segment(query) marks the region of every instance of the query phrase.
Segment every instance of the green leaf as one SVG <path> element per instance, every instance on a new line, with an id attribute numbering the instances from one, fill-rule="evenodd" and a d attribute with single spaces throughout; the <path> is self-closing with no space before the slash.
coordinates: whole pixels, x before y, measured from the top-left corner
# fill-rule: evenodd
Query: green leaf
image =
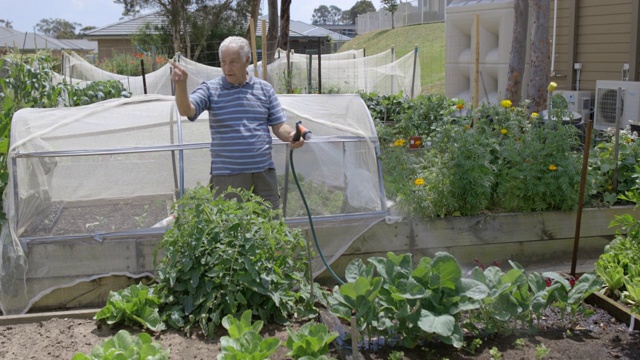
<path id="1" fill-rule="evenodd" d="M 418 326 L 424 331 L 428 333 L 436 334 L 444 337 L 448 337 L 452 335 L 454 331 L 455 323 L 455 319 L 453 316 L 446 314 L 434 314 L 426 310 L 422 309 L 420 312 L 420 318 L 418 322 Z"/>

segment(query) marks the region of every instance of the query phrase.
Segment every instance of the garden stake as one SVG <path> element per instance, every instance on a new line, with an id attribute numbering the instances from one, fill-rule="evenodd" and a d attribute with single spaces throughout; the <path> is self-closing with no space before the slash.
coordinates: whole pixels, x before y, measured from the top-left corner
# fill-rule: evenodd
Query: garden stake
<path id="1" fill-rule="evenodd" d="M 588 160 L 589 156 L 592 125 L 592 121 L 587 119 L 585 141 L 583 152 L 583 159 L 579 193 L 578 206 L 576 218 L 576 225 L 574 243 L 572 257 L 571 269 L 570 273 L 575 279 L 576 273 L 577 254 L 579 245 L 581 224 L 581 220 L 583 205 L 583 201 L 586 183 L 586 178 L 588 166 Z"/>

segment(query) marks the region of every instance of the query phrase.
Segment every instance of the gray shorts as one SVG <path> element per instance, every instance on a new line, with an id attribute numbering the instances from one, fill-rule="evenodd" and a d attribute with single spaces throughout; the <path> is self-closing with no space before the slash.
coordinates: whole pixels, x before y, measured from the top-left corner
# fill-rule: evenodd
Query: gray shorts
<path id="1" fill-rule="evenodd" d="M 280 197 L 278 191 L 276 169 L 268 169 L 264 171 L 256 173 L 245 173 L 230 175 L 211 175 L 209 185 L 211 189 L 215 189 L 215 195 L 217 196 L 226 191 L 229 187 L 249 190 L 253 189 L 253 193 L 260 196 L 265 200 L 271 204 L 273 209 L 278 209 L 280 205 Z M 228 193 L 227 199 L 234 198 L 238 199 L 238 197 Z"/>

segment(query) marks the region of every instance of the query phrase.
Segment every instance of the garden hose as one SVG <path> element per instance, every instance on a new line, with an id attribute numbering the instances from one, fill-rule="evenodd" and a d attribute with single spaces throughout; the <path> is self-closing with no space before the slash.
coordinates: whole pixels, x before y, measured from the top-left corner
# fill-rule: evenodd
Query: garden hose
<path id="1" fill-rule="evenodd" d="M 319 244 L 316 234 L 311 213 L 296 173 L 293 158 L 293 149 L 291 149 L 289 156 L 291 170 L 294 180 L 299 192 L 305 208 L 309 221 L 311 232 L 317 249 L 321 259 L 329 272 L 336 280 L 340 284 L 344 284 L 344 282 L 333 270 L 326 260 Z M 298 141 L 301 137 L 306 140 L 310 139 L 311 135 L 311 132 L 304 128 L 299 121 L 296 125 L 296 132 L 292 141 Z"/>

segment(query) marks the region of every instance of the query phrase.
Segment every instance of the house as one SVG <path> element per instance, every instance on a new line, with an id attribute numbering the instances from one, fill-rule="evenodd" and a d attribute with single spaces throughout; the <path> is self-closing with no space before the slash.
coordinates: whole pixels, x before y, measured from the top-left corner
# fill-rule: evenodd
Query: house
<path id="1" fill-rule="evenodd" d="M 73 51 L 82 56 L 86 56 L 97 51 L 97 42 L 81 39 L 57 39 L 41 34 L 30 32 L 24 33 L 10 28 L 0 27 L 0 55 L 7 53 L 11 49 L 17 52 L 28 54 L 36 53 L 37 51 L 46 49 L 51 51 L 53 56 L 60 56 L 62 51 Z"/>
<path id="2" fill-rule="evenodd" d="M 142 15 L 135 18 L 126 19 L 85 33 L 85 38 L 96 41 L 98 45 L 98 59 L 111 58 L 114 54 L 129 54 L 139 52 L 132 42 L 132 37 L 138 30 L 148 24 L 152 26 L 149 31 L 153 32 L 156 27 L 165 24 L 165 18 L 158 12 Z"/>
<path id="3" fill-rule="evenodd" d="M 350 37 L 328 29 L 323 25 L 313 25 L 294 20 L 290 20 L 289 28 L 289 48 L 296 53 L 305 54 L 317 54 L 319 49 L 323 54 L 336 52 L 342 45 L 352 39 Z M 261 17 L 257 27 L 256 34 L 257 38 L 262 36 L 262 19 L 265 17 Z M 268 20 L 264 22 L 268 27 Z"/>
<path id="4" fill-rule="evenodd" d="M 158 12 L 131 19 L 124 20 L 101 28 L 95 29 L 87 33 L 85 38 L 97 41 L 98 45 L 98 54 L 100 59 L 112 57 L 113 53 L 132 53 L 138 51 L 132 43 L 131 39 L 138 29 L 148 23 L 153 27 L 164 24 L 166 19 Z M 290 20 L 290 48 L 298 53 L 313 53 L 317 52 L 319 40 L 322 53 L 335 51 L 343 44 L 352 38 L 314 25 L 310 25 L 299 21 Z M 258 21 L 256 32 L 257 37 L 262 37 L 262 21 Z"/>

